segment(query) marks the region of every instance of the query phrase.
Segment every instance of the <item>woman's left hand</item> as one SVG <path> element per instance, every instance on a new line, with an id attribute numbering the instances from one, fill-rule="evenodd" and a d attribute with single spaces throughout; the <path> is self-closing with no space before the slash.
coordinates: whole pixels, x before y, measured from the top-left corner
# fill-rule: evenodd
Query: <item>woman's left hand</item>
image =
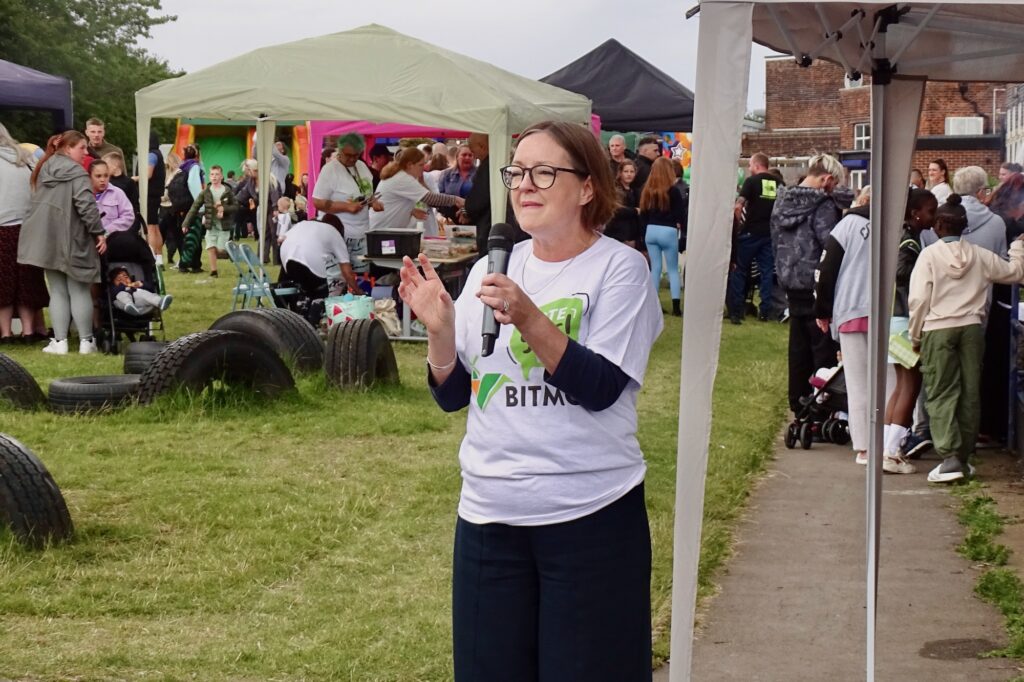
<path id="1" fill-rule="evenodd" d="M 504 274 L 498 273 L 491 273 L 484 276 L 481 282 L 481 287 L 476 295 L 484 303 L 494 310 L 495 320 L 502 324 L 511 324 L 519 328 L 536 314 L 543 314 L 517 284 Z"/>
<path id="2" fill-rule="evenodd" d="M 97 251 L 99 255 L 104 255 L 107 249 L 106 240 L 105 235 L 97 235 L 95 242 Z"/>

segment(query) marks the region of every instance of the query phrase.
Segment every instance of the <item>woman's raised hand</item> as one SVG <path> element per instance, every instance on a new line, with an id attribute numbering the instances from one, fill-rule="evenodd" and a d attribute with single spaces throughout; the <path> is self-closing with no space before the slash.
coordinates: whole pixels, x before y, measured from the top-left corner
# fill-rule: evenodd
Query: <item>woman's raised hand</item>
<path id="1" fill-rule="evenodd" d="M 441 280 L 426 256 L 420 252 L 418 259 L 419 265 L 423 271 L 422 275 L 413 260 L 407 256 L 403 258 L 403 265 L 400 271 L 401 283 L 399 287 L 399 293 L 405 304 L 409 305 L 430 333 L 436 334 L 452 328 L 454 324 L 454 304 L 451 297 L 445 289 Z"/>

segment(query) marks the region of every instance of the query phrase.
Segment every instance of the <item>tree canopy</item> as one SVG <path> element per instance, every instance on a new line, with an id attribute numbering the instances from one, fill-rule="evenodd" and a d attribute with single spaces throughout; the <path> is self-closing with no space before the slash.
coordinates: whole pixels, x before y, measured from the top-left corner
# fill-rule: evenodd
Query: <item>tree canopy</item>
<path id="1" fill-rule="evenodd" d="M 160 0 L 0 0 L 0 58 L 35 69 L 71 79 L 73 84 L 74 122 L 77 129 L 84 130 L 84 122 L 91 117 L 98 117 L 106 123 L 106 138 L 123 149 L 128 156 L 135 151 L 135 91 L 150 84 L 176 75 L 165 62 L 150 55 L 136 44 L 140 38 L 150 37 L 150 28 L 175 20 L 175 16 L 163 15 Z M 16 139 L 43 145 L 53 130 L 49 114 L 38 112 L 6 112 L 0 112 L 0 119 Z M 156 127 L 162 141 L 171 141 L 174 126 L 166 122 Z"/>

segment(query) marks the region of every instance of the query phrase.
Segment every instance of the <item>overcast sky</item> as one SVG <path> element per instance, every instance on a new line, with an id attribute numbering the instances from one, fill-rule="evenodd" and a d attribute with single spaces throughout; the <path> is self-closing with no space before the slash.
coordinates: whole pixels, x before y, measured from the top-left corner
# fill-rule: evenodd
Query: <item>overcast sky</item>
<path id="1" fill-rule="evenodd" d="M 697 0 L 520 0 L 500 3 L 493 0 L 368 0 L 249 0 L 245 2 L 219 2 L 207 0 L 162 0 L 163 13 L 178 16 L 177 21 L 152 29 L 153 39 L 142 41 L 141 46 L 169 63 L 172 68 L 191 72 L 258 48 L 346 30 L 374 22 L 533 79 L 543 77 L 581 56 L 612 37 L 689 88 L 694 90 L 698 18 L 686 20 L 684 14 Z M 755 45 L 747 109 L 764 107 L 764 56 L 769 52 Z M 344 54 L 328 56 L 343 64 Z"/>

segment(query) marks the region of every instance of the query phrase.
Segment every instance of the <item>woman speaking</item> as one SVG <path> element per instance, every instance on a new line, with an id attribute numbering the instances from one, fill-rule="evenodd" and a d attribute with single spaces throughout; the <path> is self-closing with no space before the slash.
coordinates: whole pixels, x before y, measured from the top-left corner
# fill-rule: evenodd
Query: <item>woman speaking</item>
<path id="1" fill-rule="evenodd" d="M 651 549 L 643 486 L 646 467 L 638 444 L 636 402 L 652 344 L 662 329 L 662 317 L 643 255 L 600 233 L 616 208 L 616 195 L 606 156 L 585 127 L 549 122 L 530 127 L 520 136 L 512 164 L 501 169 L 519 225 L 533 238 L 514 246 L 506 274 L 488 273 L 486 260 L 475 265 L 461 296 L 453 303 L 426 257 L 419 255 L 420 273 L 411 259 L 405 258 L 400 294 L 428 330 L 428 379 L 438 405 L 449 412 L 469 406 L 466 435 L 459 450 L 463 482 L 455 536 L 453 591 L 454 668 L 456 681 L 483 680 L 637 681 L 651 679 L 650 574 Z M 493 314 L 501 326 L 493 354 L 481 358 L 481 325 L 484 314 Z"/>

